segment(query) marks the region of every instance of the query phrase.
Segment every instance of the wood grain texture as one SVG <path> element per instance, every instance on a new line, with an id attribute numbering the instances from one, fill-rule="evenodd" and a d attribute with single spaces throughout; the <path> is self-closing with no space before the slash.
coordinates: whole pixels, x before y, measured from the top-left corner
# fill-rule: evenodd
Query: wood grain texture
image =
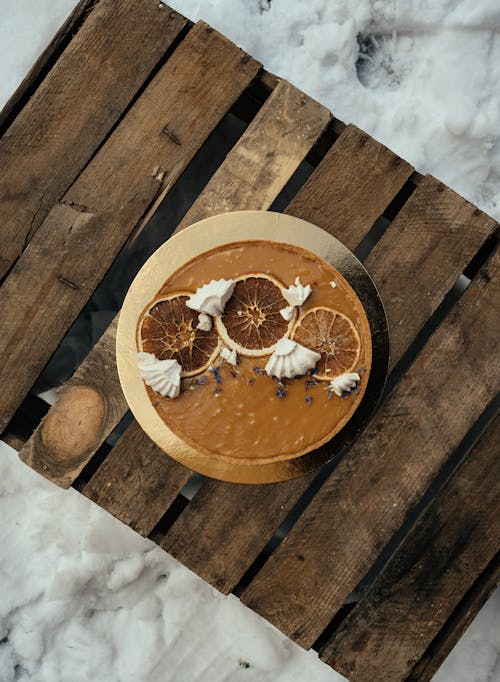
<path id="1" fill-rule="evenodd" d="M 0 289 L 0 354 L 4 362 L 0 370 L 0 433 L 4 428 L 47 361 L 109 267 L 132 230 L 155 197 L 171 187 L 209 134 L 255 75 L 261 66 L 228 40 L 203 23 L 199 23 L 192 30 L 151 83 L 98 153 L 59 203 L 55 205 Z M 176 143 L 164 131 L 167 126 L 177 137 Z"/>
<path id="2" fill-rule="evenodd" d="M 128 407 L 120 387 L 115 358 L 115 349 L 117 317 L 115 319 L 72 377 L 60 391 L 59 399 L 51 408 L 46 416 L 20 451 L 20 458 L 34 469 L 62 487 L 69 487 L 84 466 L 127 411 Z M 89 404 L 94 408 L 88 411 Z"/>
<path id="3" fill-rule="evenodd" d="M 452 191 L 431 178 L 425 178 L 368 258 L 367 267 L 379 287 L 391 325 L 391 360 L 394 365 L 409 345 L 422 324 L 433 312 L 455 280 L 494 227 L 494 222 Z M 183 511 L 166 536 L 163 546 L 180 561 L 225 593 L 231 591 L 312 481 L 314 474 L 299 480 L 287 481 L 271 486 L 264 485 L 248 487 L 232 486 L 216 481 L 207 482 L 202 490 Z M 330 172 L 317 175 L 317 185 L 308 183 L 287 211 L 292 212 L 294 204 L 302 205 L 301 195 L 303 191 L 308 196 L 326 195 L 334 168 Z M 358 221 L 357 236 L 360 241 L 371 226 L 371 215 L 363 225 L 363 232 Z M 252 518 L 244 517 L 251 508 L 258 510 Z M 419 263 L 423 273 L 415 272 L 414 262 Z M 399 317 L 404 317 L 405 325 L 399 323 Z M 424 280 L 424 275 L 428 275 L 429 283 Z"/>
<path id="4" fill-rule="evenodd" d="M 12 266 L 56 202 L 61 198 L 95 152 L 186 23 L 183 17 L 166 7 L 161 10 L 156 0 L 127 0 L 117 3 L 112 0 L 98 0 L 87 18 L 26 105 L 22 109 L 0 141 L 0 165 L 2 172 L 0 187 L 0 278 Z"/>
<path id="5" fill-rule="evenodd" d="M 446 623 L 442 630 L 438 634 L 407 678 L 407 682 L 429 682 L 433 679 L 435 674 L 464 633 L 495 590 L 500 584 L 500 551 L 467 593 Z"/>
<path id="6" fill-rule="evenodd" d="M 398 682 L 406 678 L 460 601 L 499 550 L 500 527 L 497 506 L 500 495 L 500 461 L 498 457 L 499 430 L 497 421 L 484 435 L 452 478 L 433 501 L 421 519 L 407 536 L 391 560 L 324 649 L 320 657 L 353 682 L 370 682 L 379 678 L 389 682 Z"/>
<path id="7" fill-rule="evenodd" d="M 310 99 L 303 105 L 301 92 L 282 80 L 261 110 L 254 121 L 231 151 L 222 165 L 176 230 L 176 232 L 191 222 L 191 216 L 207 217 L 230 207 L 234 210 L 244 206 L 267 208 L 305 155 L 329 120 L 329 113 L 325 108 Z M 103 335 L 100 343 L 91 351 L 74 377 L 66 386 L 83 385 L 100 392 L 106 403 L 104 421 L 99 429 L 92 428 L 86 436 L 90 445 L 82 456 L 75 457 L 72 467 L 68 467 L 70 449 L 66 454 L 64 472 L 59 461 L 53 466 L 51 451 L 48 451 L 43 436 L 44 424 L 36 430 L 21 454 L 24 461 L 39 470 L 42 465 L 46 476 L 60 485 L 69 486 L 123 416 L 127 408 L 121 389 L 116 368 L 114 351 L 117 319 L 116 318 Z M 87 489 L 90 496 L 105 487 L 109 489 L 106 504 L 111 506 L 110 496 L 117 486 L 108 486 L 110 468 L 104 467 L 95 474 L 93 485 Z M 58 410 L 63 416 L 68 432 L 76 427 L 66 406 L 66 392 L 64 388 L 58 402 Z M 244 172 L 249 154 L 254 158 L 254 181 L 247 184 Z M 149 494 L 148 488 L 133 490 L 138 505 L 140 496 Z M 111 512 L 118 516 L 119 498 Z M 148 447 L 148 438 L 144 436 L 143 449 Z M 102 390 L 101 376 L 105 376 L 105 390 Z M 133 442 L 136 449 L 138 436 L 134 436 Z M 257 159 L 260 159 L 261 168 L 257 168 Z M 125 439 L 120 450 L 125 449 Z M 122 476 L 118 469 L 115 476 Z M 267 203 L 263 203 L 263 197 L 267 197 Z M 128 482 L 132 493 L 132 482 Z M 243 190 L 239 186 L 240 177 Z"/>
<path id="8" fill-rule="evenodd" d="M 286 209 L 286 213 L 302 218 L 319 226 L 339 239 L 351 249 L 355 248 L 367 232 L 366 225 L 372 226 L 413 172 L 413 167 L 387 148 L 353 125 L 349 125 L 344 130 L 316 169 L 300 192 Z"/>
<path id="9" fill-rule="evenodd" d="M 391 367 L 399 360 L 419 330 L 434 312 L 442 300 L 445 293 L 451 289 L 458 276 L 496 227 L 494 220 L 431 176 L 425 176 L 391 225 L 369 254 L 365 263 L 382 295 L 388 318 L 391 347 Z"/>
<path id="10" fill-rule="evenodd" d="M 212 480 L 207 480 L 167 533 L 161 544 L 162 548 L 223 593 L 228 594 L 238 582 L 288 513 L 313 480 L 315 471 L 305 476 L 284 482 L 264 485 L 241 485 Z"/>
<path id="11" fill-rule="evenodd" d="M 135 421 L 126 431 L 89 482 L 81 492 L 142 535 L 148 535 L 189 479 L 191 472 L 174 460 L 168 457 L 149 439 Z"/>
<path id="12" fill-rule="evenodd" d="M 498 281 L 500 258 L 497 252 L 429 340 L 413 364 L 364 432 L 317 494 L 284 541 L 242 595 L 243 601 L 304 647 L 311 646 L 368 570 L 379 553 L 399 527 L 447 459 L 498 390 L 498 379 L 491 369 L 499 362 L 497 340 L 498 324 L 488 303 L 499 295 Z"/>
<path id="13" fill-rule="evenodd" d="M 0 135 L 2 135 L 34 93 L 45 77 L 61 55 L 92 9 L 95 4 L 95 0 L 80 0 L 42 53 L 35 62 L 15 91 L 6 103 L 0 113 Z"/>
<path id="14" fill-rule="evenodd" d="M 178 227 L 176 232 L 194 221 L 225 211 L 249 208 L 268 208 L 329 121 L 330 115 L 326 109 L 312 100 L 303 101 L 304 95 L 284 81 L 281 81 L 206 187 Z M 148 436 L 133 425 L 121 439 L 118 451 L 113 450 L 85 488 L 84 493 L 123 521 L 127 522 L 134 515 L 134 527 L 146 534 L 158 522 L 186 481 L 189 472 L 168 458 L 150 443 Z M 133 468 L 137 452 L 145 452 L 151 461 L 147 468 L 156 473 L 160 467 L 159 480 L 168 479 L 168 494 L 153 498 L 157 491 L 154 472 L 151 480 Z M 120 390 L 117 379 L 111 391 Z M 142 461 L 145 467 L 146 458 L 144 454 Z"/>
<path id="15" fill-rule="evenodd" d="M 276 87 L 229 155 L 226 161 L 214 175 L 198 199 L 181 222 L 180 229 L 197 221 L 223 212 L 251 209 L 268 209 L 314 144 L 331 119 L 331 114 L 327 109 L 282 79 Z"/>

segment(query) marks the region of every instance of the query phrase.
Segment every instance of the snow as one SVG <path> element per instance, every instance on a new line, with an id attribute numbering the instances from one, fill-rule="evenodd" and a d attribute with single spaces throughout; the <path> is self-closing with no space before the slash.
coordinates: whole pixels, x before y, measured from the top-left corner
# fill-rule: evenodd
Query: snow
<path id="1" fill-rule="evenodd" d="M 28 681 L 37 682 L 78 682 L 88 680 L 107 682 L 221 682 L 225 681 L 292 682 L 299 679 L 313 679 L 318 682 L 339 682 L 344 679 L 320 661 L 314 652 L 305 652 L 233 596 L 225 597 L 148 540 L 141 537 L 75 491 L 64 491 L 46 481 L 20 462 L 15 451 L 0 442 L 0 619 L 0 682 Z"/>
<path id="2" fill-rule="evenodd" d="M 77 682 L 81 680 L 174 682 L 259 680 L 333 682 L 342 678 L 319 661 L 315 653 L 303 651 L 233 597 L 225 597 L 150 543 L 72 490 L 60 491 L 23 465 L 12 450 L 0 442 L 0 681 Z M 308 0 L 171 0 L 170 4 L 192 19 L 204 18 L 276 72 L 330 107 L 337 117 L 360 126 L 415 165 L 419 171 L 432 173 L 495 217 L 500 218 L 500 6 L 494 0 Z M 0 0 L 0 46 L 0 107 L 5 102 L 73 6 L 75 0 Z M 439 682 L 482 682 L 500 680 L 499 645 L 500 595 L 497 590 L 445 662 L 435 679 Z M 113 314 L 106 310 L 94 314 L 105 316 L 104 326 Z M 53 390 L 44 394 L 54 402 Z"/>
<path id="3" fill-rule="evenodd" d="M 170 5 L 193 19 L 203 18 L 263 62 L 268 70 L 284 77 L 329 107 L 338 118 L 358 125 L 410 162 L 422 173 L 431 173 L 496 218 L 500 218 L 500 26 L 500 5 L 496 0 L 310 0 L 304 3 L 300 0 L 171 0 Z"/>

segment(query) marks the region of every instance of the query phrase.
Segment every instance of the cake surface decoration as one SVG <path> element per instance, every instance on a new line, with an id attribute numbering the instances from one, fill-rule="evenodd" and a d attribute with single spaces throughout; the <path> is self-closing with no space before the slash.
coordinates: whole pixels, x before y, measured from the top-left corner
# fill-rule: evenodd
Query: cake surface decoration
<path id="1" fill-rule="evenodd" d="M 140 315 L 136 328 L 137 365 L 151 404 L 168 428 L 185 442 L 207 456 L 213 454 L 231 461 L 264 463 L 302 455 L 330 440 L 350 419 L 361 401 L 370 375 L 372 351 L 369 324 L 361 302 L 352 287 L 331 264 L 303 248 L 280 242 L 250 240 L 221 245 L 190 260 L 171 275 Z"/>

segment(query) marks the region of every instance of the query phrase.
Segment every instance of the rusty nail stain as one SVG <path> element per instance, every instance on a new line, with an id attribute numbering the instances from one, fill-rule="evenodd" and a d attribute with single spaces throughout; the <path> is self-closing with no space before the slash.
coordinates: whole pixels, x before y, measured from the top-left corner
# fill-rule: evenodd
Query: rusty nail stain
<path id="1" fill-rule="evenodd" d="M 180 146 L 181 145 L 181 141 L 180 140 L 175 133 L 169 130 L 167 126 L 165 126 L 162 132 L 168 136 L 175 144 Z"/>
<path id="2" fill-rule="evenodd" d="M 75 290 L 79 288 L 76 284 L 62 276 L 63 275 L 57 275 L 57 280 L 61 282 L 63 284 Z"/>

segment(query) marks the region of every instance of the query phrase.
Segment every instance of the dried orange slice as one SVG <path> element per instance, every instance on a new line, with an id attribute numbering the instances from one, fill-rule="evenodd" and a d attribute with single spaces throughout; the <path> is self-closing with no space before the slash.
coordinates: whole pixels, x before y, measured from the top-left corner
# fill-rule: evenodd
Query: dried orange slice
<path id="1" fill-rule="evenodd" d="M 359 334 L 350 319 L 343 314 L 333 309 L 326 307 L 315 307 L 303 314 L 297 321 L 292 332 L 292 338 L 300 344 L 321 354 L 321 358 L 316 365 L 317 371 L 314 378 L 329 380 L 344 373 L 349 372 L 354 368 L 359 358 L 361 345 Z"/>
<path id="2" fill-rule="evenodd" d="M 219 351 L 219 341 L 217 333 L 213 326 L 209 332 L 196 329 L 199 313 L 187 307 L 186 302 L 191 293 L 181 292 L 157 299 L 153 303 L 144 314 L 138 330 L 138 344 L 140 350 L 154 354 L 159 360 L 170 359 L 176 359 L 182 367 L 182 377 L 190 377 L 206 370 Z"/>
<path id="3" fill-rule="evenodd" d="M 281 292 L 283 284 L 267 274 L 253 273 L 238 278 L 232 296 L 226 304 L 222 316 L 216 318 L 216 324 L 219 334 L 226 345 L 235 350 L 240 354 L 248 356 L 264 356 L 272 353 L 277 342 L 281 338 L 290 330 L 296 316 L 295 310 L 290 321 L 286 321 L 279 312 L 289 305 Z"/>

